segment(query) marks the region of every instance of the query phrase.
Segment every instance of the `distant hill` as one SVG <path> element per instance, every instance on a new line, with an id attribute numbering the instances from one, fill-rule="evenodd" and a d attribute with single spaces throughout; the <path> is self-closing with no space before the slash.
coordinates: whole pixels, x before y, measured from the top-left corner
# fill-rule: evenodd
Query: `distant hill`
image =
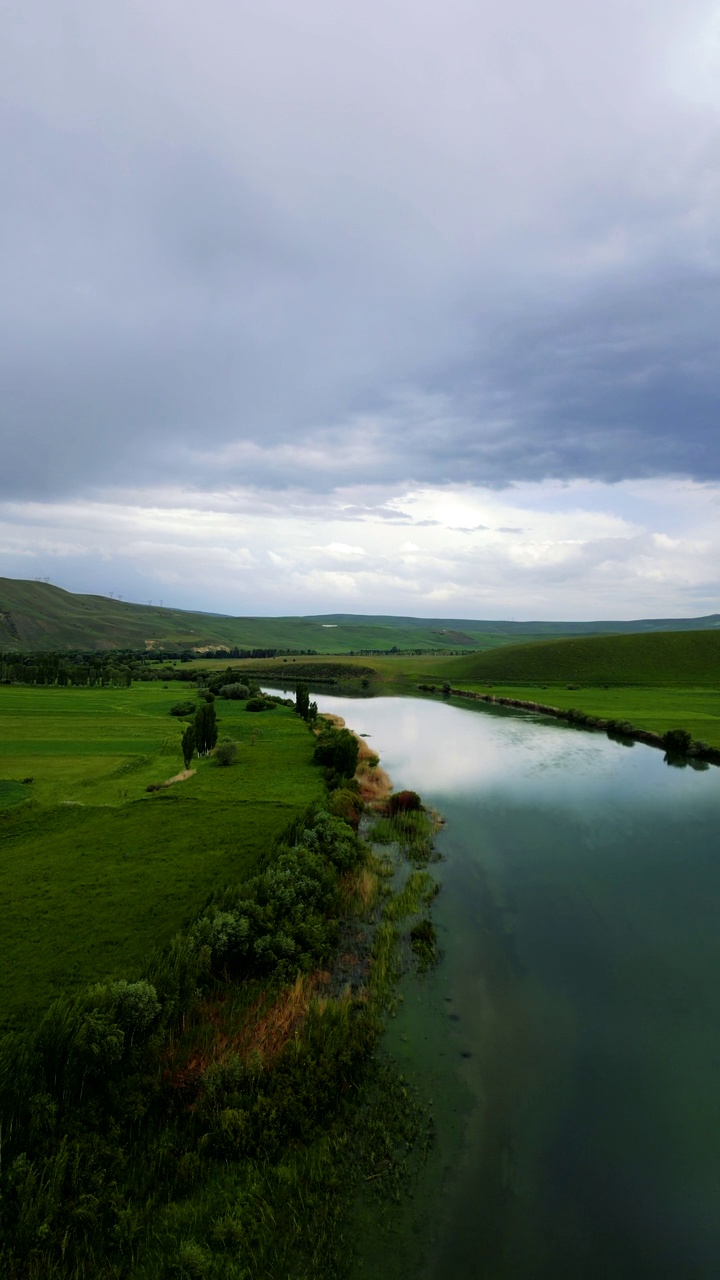
<path id="1" fill-rule="evenodd" d="M 153 649 L 264 648 L 310 650 L 325 654 L 422 650 L 426 651 L 491 650 L 519 640 L 563 636 L 664 631 L 710 630 L 720 627 L 720 615 L 693 619 L 644 619 L 631 622 L 523 622 L 456 619 L 426 619 L 386 615 L 329 614 L 300 617 L 235 617 L 131 603 L 97 595 L 74 594 L 45 582 L 0 578 L 0 650 L 101 650 L 114 648 Z"/>
<path id="2" fill-rule="evenodd" d="M 452 682 L 480 684 L 610 686 L 648 686 L 718 687 L 720 683 L 720 630 L 688 630 L 642 634 L 584 637 L 506 646 L 492 651 L 448 661 L 443 668 Z"/>

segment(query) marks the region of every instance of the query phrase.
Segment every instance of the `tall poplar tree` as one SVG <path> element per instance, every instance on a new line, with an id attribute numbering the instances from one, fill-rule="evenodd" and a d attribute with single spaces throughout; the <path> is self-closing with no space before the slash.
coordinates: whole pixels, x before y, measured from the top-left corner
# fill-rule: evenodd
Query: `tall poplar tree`
<path id="1" fill-rule="evenodd" d="M 204 703 L 199 708 L 195 717 L 194 726 L 196 746 L 199 754 L 206 755 L 213 749 L 217 742 L 218 737 L 217 718 L 213 703 Z"/>

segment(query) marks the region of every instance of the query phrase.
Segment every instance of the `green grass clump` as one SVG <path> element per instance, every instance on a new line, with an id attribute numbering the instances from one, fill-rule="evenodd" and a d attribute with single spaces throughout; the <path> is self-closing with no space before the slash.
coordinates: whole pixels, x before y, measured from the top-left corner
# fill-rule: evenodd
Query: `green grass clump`
<path id="1" fill-rule="evenodd" d="M 29 785 L 14 779 L 0 779 L 0 811 L 4 809 L 25 801 L 30 797 Z"/>
<path id="2" fill-rule="evenodd" d="M 436 821 L 432 814 L 424 809 L 419 809 L 378 817 L 370 829 L 368 838 L 375 844 L 384 845 L 396 844 L 405 858 L 417 867 L 424 867 L 436 857 L 434 850 L 434 838 L 436 830 Z"/>
<path id="3" fill-rule="evenodd" d="M 437 934 L 434 926 L 429 918 L 423 918 L 412 927 L 410 933 L 410 946 L 417 957 L 419 970 L 423 972 L 435 965 L 437 958 Z"/>

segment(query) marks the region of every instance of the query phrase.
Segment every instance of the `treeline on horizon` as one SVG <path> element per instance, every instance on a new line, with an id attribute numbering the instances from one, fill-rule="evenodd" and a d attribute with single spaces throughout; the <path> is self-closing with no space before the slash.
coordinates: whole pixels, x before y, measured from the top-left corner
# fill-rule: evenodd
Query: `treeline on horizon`
<path id="1" fill-rule="evenodd" d="M 168 664 L 178 662 L 183 664 L 197 659 L 198 654 L 191 650 L 136 651 L 128 648 L 99 652 L 93 650 L 62 653 L 56 651 L 27 653 L 17 651 L 0 654 L 0 683 L 84 687 L 115 686 L 128 687 L 134 681 L 175 679 L 195 681 L 201 669 L 183 670 Z M 224 649 L 202 653 L 202 658 L 255 659 L 295 656 L 312 656 L 315 651 L 287 650 L 256 648 L 245 650 L 235 649 L 231 651 Z"/>
<path id="2" fill-rule="evenodd" d="M 0 654 L 0 684 L 10 685 L 14 684 L 67 687 L 129 687 L 133 681 L 169 680 L 195 681 L 204 673 L 201 667 L 186 668 L 185 664 L 199 659 L 235 661 L 305 657 L 330 657 L 334 655 L 319 655 L 316 650 L 265 648 L 242 649 L 235 647 L 204 651 L 156 649 L 152 651 L 121 649 L 99 652 L 94 650 L 69 652 L 36 652 L 10 651 Z M 448 656 L 447 650 L 414 649 L 400 650 L 394 646 L 388 649 L 357 649 L 341 656 L 347 657 L 392 656 Z M 458 651 L 452 656 L 462 656 L 474 651 Z M 172 664 L 180 662 L 179 668 Z"/>

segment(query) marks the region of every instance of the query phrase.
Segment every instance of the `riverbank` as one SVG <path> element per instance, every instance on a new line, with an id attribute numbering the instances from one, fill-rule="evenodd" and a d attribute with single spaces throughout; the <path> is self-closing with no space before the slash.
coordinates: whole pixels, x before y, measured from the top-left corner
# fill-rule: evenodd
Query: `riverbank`
<path id="1" fill-rule="evenodd" d="M 418 688 L 420 692 L 441 693 L 445 697 L 453 697 L 542 714 L 587 730 L 604 732 L 613 737 L 630 742 L 636 741 L 666 752 L 673 763 L 681 764 L 685 760 L 689 765 L 696 761 L 701 763 L 720 765 L 720 749 L 700 740 L 694 740 L 688 732 L 685 743 L 675 735 L 682 731 L 678 725 L 661 734 L 641 728 L 624 719 L 608 718 L 596 715 L 577 707 L 561 707 L 543 702 L 506 695 L 472 690 L 445 685 L 440 689 L 434 685 L 420 684 Z"/>
<path id="2" fill-rule="evenodd" d="M 438 837 L 443 887 L 432 912 L 443 962 L 419 982 L 400 985 L 404 1000 L 389 1025 L 387 1042 L 403 1071 L 434 1102 L 435 1140 L 424 1169 L 388 1240 L 379 1242 L 363 1275 L 391 1280 L 476 1280 L 552 1280 L 563 1274 L 633 1280 L 639 1275 L 711 1275 L 720 1250 L 720 1230 L 714 1208 L 720 1168 L 720 1137 L 716 1115 L 718 1042 L 717 985 L 720 945 L 715 912 L 720 871 L 716 853 L 719 798 L 714 773 L 665 767 L 660 751 L 629 750 L 604 732 L 573 734 L 556 718 L 461 699 L 376 697 L 366 700 L 323 696 L 320 707 L 345 716 L 378 750 L 396 785 L 414 787 L 448 819 Z"/>
<path id="3" fill-rule="evenodd" d="M 235 719 L 242 742 L 238 763 L 225 770 L 200 760 L 189 794 L 175 787 L 99 805 L 84 819 L 93 835 L 111 829 L 120 867 L 111 899 L 115 924 L 128 849 L 121 835 L 142 830 L 144 861 L 181 859 L 184 851 L 167 847 L 168 820 L 203 822 L 205 839 L 217 838 L 225 800 L 233 833 L 222 883 L 210 881 L 199 904 L 184 900 L 185 927 L 151 955 L 132 935 L 134 964 L 116 960 L 109 977 L 91 952 L 85 957 L 90 987 L 62 968 L 64 938 L 54 937 L 55 979 L 63 994 L 0 1040 L 0 1130 L 3 1136 L 0 1206 L 0 1271 L 11 1280 L 156 1280 L 182 1276 L 235 1277 L 244 1274 L 336 1280 L 348 1263 L 343 1222 L 366 1179 L 398 1192 L 424 1122 L 390 1063 L 376 1053 L 413 923 L 427 913 L 435 882 L 408 862 L 402 874 L 384 851 L 377 857 L 331 806 L 304 722 L 282 706 L 262 720 L 235 705 L 221 708 L 224 725 Z M 27 803 L 3 815 L 6 882 L 15 840 L 45 859 L 48 822 L 58 826 L 57 810 Z M 50 864 L 66 888 L 71 867 L 85 878 L 82 900 L 97 928 L 86 888 L 97 863 L 89 858 L 72 810 L 62 837 L 73 835 L 73 862 L 63 844 Z M 374 753 L 361 738 L 358 788 L 371 776 L 377 805 L 391 786 Z M 247 857 L 242 820 L 260 778 L 264 838 L 255 837 Z M 37 706 L 74 707 L 64 690 L 40 691 Z M 165 716 L 174 696 L 172 689 L 155 692 L 154 704 Z M 114 693 L 94 696 L 97 735 L 100 706 L 114 711 Z M 312 803 L 298 806 L 298 779 Z M 127 789 L 141 786 L 131 768 Z M 22 690 L 26 707 L 37 691 Z"/>

